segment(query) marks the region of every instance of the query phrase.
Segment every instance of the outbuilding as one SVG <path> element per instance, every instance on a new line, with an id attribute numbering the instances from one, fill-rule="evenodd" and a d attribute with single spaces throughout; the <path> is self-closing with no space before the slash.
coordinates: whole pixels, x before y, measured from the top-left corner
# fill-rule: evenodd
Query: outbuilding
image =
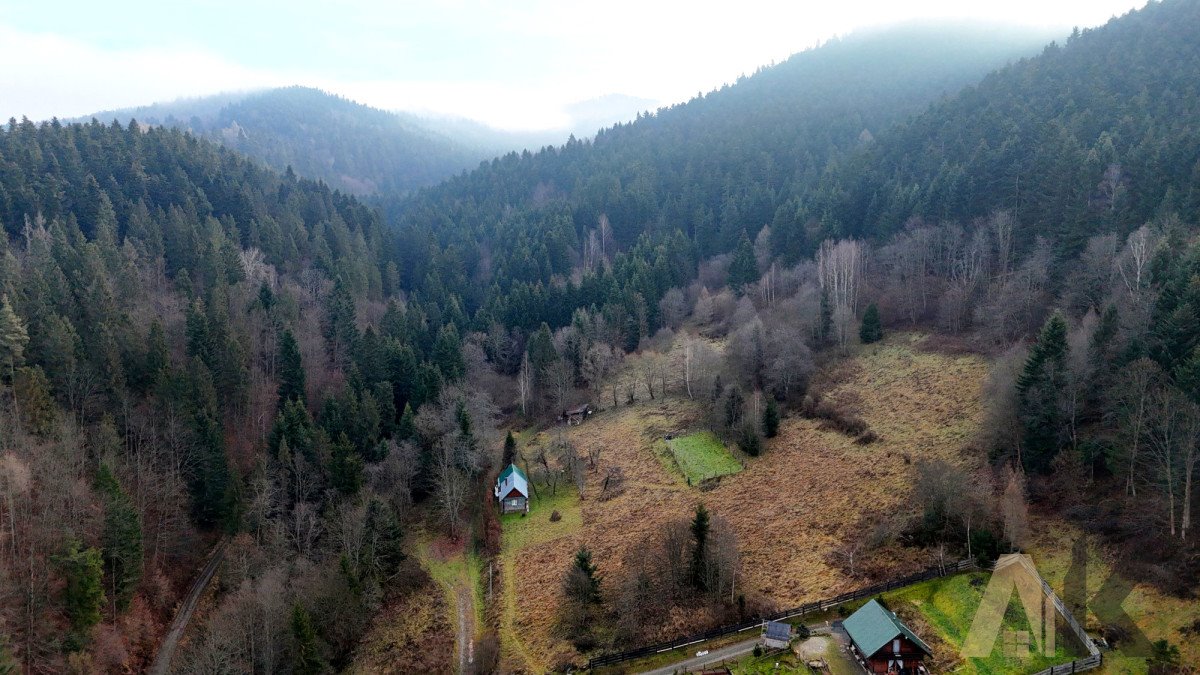
<path id="1" fill-rule="evenodd" d="M 592 414 L 592 410 L 589 404 L 585 403 L 575 408 L 564 410 L 560 418 L 569 425 L 580 425 Z"/>
<path id="2" fill-rule="evenodd" d="M 784 649 L 789 646 L 791 638 L 791 625 L 783 622 L 767 621 L 764 625 L 762 640 L 764 646 L 774 649 Z"/>
<path id="3" fill-rule="evenodd" d="M 850 638 L 855 656 L 869 673 L 883 675 L 924 675 L 927 671 L 924 665 L 925 658 L 933 657 L 930 648 L 893 613 L 873 598 L 843 622 L 843 626 Z"/>
<path id="4" fill-rule="evenodd" d="M 498 478 L 494 491 L 495 498 L 499 501 L 501 510 L 503 514 L 522 512 L 527 513 L 529 509 L 529 484 L 528 479 L 524 472 L 514 464 L 511 464 L 503 470 Z"/>

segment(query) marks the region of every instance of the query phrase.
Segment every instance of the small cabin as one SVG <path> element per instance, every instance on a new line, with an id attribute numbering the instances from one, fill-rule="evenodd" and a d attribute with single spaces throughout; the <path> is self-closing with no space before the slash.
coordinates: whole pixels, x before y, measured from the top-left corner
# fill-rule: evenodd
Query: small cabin
<path id="1" fill-rule="evenodd" d="M 843 622 L 843 627 L 850 638 L 854 655 L 869 673 L 881 675 L 924 675 L 928 672 L 924 664 L 926 659 L 932 657 L 932 652 L 926 644 L 890 611 L 873 598 Z"/>
<path id="2" fill-rule="evenodd" d="M 767 621 L 764 625 L 764 630 L 762 636 L 762 642 L 765 647 L 773 649 L 784 649 L 789 646 L 791 639 L 791 625 L 783 622 Z"/>
<path id="3" fill-rule="evenodd" d="M 563 411 L 560 419 L 564 421 L 569 425 L 581 425 L 585 419 L 592 414 L 592 410 L 589 404 L 586 403 L 575 408 Z"/>
<path id="4" fill-rule="evenodd" d="M 510 464 L 499 475 L 494 491 L 495 498 L 499 501 L 501 513 L 527 513 L 529 509 L 529 481 L 524 472 L 514 464 Z"/>

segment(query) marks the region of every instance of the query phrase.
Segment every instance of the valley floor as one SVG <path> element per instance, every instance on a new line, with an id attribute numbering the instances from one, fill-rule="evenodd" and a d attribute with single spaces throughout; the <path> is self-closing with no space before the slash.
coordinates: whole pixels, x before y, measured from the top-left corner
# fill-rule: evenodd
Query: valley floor
<path id="1" fill-rule="evenodd" d="M 759 593 L 783 607 L 834 595 L 862 584 L 831 562 L 830 552 L 856 535 L 873 514 L 909 508 L 905 501 L 917 459 L 937 459 L 972 467 L 983 461 L 962 451 L 981 417 L 980 388 L 988 367 L 978 356 L 949 356 L 920 350 L 921 336 L 902 335 L 863 350 L 828 376 L 827 395 L 860 412 L 880 438 L 873 444 L 859 445 L 836 431 L 822 430 L 812 421 L 790 416 L 760 458 L 745 458 L 746 468 L 702 492 L 656 455 L 655 445 L 666 433 L 701 429 L 700 407 L 685 398 L 647 400 L 598 413 L 582 426 L 562 430 L 583 452 L 600 447 L 600 467 L 621 467 L 627 484 L 624 493 L 608 501 L 596 501 L 602 472 L 592 472 L 579 505 L 580 525 L 545 532 L 535 546 L 511 543 L 506 522 L 506 554 L 520 558 L 512 595 L 506 594 L 506 628 L 502 634 L 503 667 L 513 670 L 540 671 L 574 657 L 573 647 L 551 634 L 563 573 L 576 549 L 586 544 L 603 574 L 615 578 L 626 554 L 669 519 L 685 517 L 702 501 L 713 514 L 729 521 L 741 541 L 744 582 L 749 592 Z M 895 547 L 872 554 L 875 571 L 911 571 L 933 562 L 917 550 Z M 663 638 L 685 633 L 698 617 L 679 616 L 660 628 Z M 526 528 L 542 528 L 550 524 L 534 509 Z M 548 441 L 545 433 L 532 442 Z"/>

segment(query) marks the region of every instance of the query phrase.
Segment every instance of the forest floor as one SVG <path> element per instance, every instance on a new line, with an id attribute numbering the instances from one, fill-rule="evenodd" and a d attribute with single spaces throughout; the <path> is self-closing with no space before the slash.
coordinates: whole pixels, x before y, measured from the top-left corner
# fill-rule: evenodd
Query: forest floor
<path id="1" fill-rule="evenodd" d="M 864 584 L 832 562 L 830 552 L 858 535 L 873 514 L 910 508 L 906 501 L 918 459 L 939 459 L 972 469 L 984 460 L 964 449 L 982 418 L 980 389 L 987 372 L 986 360 L 974 355 L 947 355 L 922 349 L 923 335 L 899 334 L 837 362 L 817 379 L 826 396 L 863 417 L 880 437 L 874 444 L 862 445 L 835 431 L 821 429 L 817 422 L 790 415 L 759 458 L 744 458 L 745 470 L 719 478 L 704 490 L 688 485 L 683 475 L 659 458 L 665 432 L 703 426 L 700 406 L 684 397 L 667 397 L 598 412 L 583 425 L 525 437 L 533 446 L 547 441 L 549 434 L 563 433 L 582 451 L 599 448 L 599 470 L 590 473 L 578 507 L 578 526 L 551 526 L 531 512 L 524 539 L 538 539 L 538 545 L 519 547 L 520 556 L 507 552 L 504 572 L 506 605 L 501 640 L 505 667 L 539 672 L 574 657 L 574 649 L 552 632 L 563 576 L 576 549 L 586 544 L 603 576 L 616 581 L 625 558 L 671 519 L 685 518 L 703 501 L 714 516 L 729 522 L 741 543 L 744 581 L 748 594 L 758 594 L 784 607 L 841 593 Z M 894 546 L 872 556 L 887 561 L 885 569 L 873 570 L 890 576 L 931 565 L 927 552 Z M 625 492 L 607 501 L 594 499 L 606 470 L 618 466 L 625 476 Z M 658 637 L 671 638 L 712 617 L 678 615 L 663 623 Z M 505 521 L 505 550 L 511 552 L 509 522 Z"/>

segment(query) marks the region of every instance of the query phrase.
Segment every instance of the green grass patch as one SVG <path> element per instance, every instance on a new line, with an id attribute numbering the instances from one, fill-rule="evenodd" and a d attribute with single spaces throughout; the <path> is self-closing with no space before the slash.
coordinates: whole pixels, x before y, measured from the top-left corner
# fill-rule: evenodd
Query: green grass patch
<path id="1" fill-rule="evenodd" d="M 711 432 L 705 431 L 682 436 L 671 440 L 668 444 L 680 469 L 693 485 L 707 479 L 733 474 L 742 470 L 742 466 L 729 452 L 717 436 Z"/>
<path id="2" fill-rule="evenodd" d="M 502 514 L 501 521 L 503 531 L 502 548 L 505 553 L 518 551 L 523 547 L 531 544 L 549 541 L 576 531 L 582 525 L 582 511 L 578 494 L 572 484 L 562 480 L 553 496 L 549 487 L 544 485 L 535 486 L 533 491 L 535 496 L 530 499 L 528 513 L 518 513 Z M 556 522 L 549 520 L 554 511 L 558 511 L 561 519 Z"/>
<path id="3" fill-rule="evenodd" d="M 908 609 L 920 614 L 943 642 L 961 650 L 991 575 L 980 572 L 935 579 L 884 594 L 884 600 L 892 610 L 903 616 Z M 1065 662 L 1082 655 L 1081 648 L 1068 633 L 1060 629 L 1057 634 L 1055 655 L 1049 656 L 1039 653 L 1032 643 L 1028 657 L 1007 656 L 1003 653 L 1002 640 L 998 638 L 991 654 L 985 658 L 967 658 L 955 672 L 983 675 L 997 675 L 1018 672 L 1034 672 Z M 1006 610 L 1002 630 L 1029 631 L 1030 625 L 1015 591 Z"/>

